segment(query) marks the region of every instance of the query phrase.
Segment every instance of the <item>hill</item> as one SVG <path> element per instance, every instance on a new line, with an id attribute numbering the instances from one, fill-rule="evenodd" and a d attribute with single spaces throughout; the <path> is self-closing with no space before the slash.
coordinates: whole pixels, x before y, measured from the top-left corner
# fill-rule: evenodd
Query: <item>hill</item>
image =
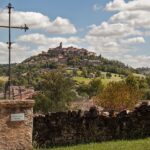
<path id="1" fill-rule="evenodd" d="M 90 68 L 94 70 L 98 70 L 101 71 L 114 73 L 127 75 L 128 74 L 132 72 L 132 73 L 136 73 L 137 71 L 131 67 L 126 66 L 126 65 L 121 62 L 113 60 L 109 60 L 105 58 L 100 55 L 98 56 L 93 52 L 91 52 L 83 48 L 77 48 L 71 47 L 63 48 L 61 43 L 58 47 L 54 48 L 50 48 L 47 52 L 43 52 L 35 56 L 33 56 L 25 60 L 20 64 L 25 65 L 35 66 L 40 65 L 41 67 L 39 68 L 48 69 L 55 69 L 61 66 L 72 68 Z"/>
<path id="2" fill-rule="evenodd" d="M 115 80 L 115 81 L 125 77 L 132 73 L 133 74 L 135 74 L 139 72 L 135 69 L 131 67 L 127 66 L 123 63 L 119 61 L 113 60 L 109 60 L 100 55 L 98 56 L 93 52 L 88 51 L 87 49 L 81 48 L 70 47 L 64 48 L 62 46 L 62 42 L 58 47 L 54 48 L 50 48 L 46 51 L 48 52 L 43 52 L 37 55 L 31 57 L 25 60 L 21 63 L 16 64 L 12 64 L 12 79 L 18 79 L 14 81 L 14 85 L 20 84 L 27 85 L 32 82 L 32 86 L 33 85 L 38 82 L 39 78 L 39 75 L 43 73 L 44 72 L 48 72 L 52 70 L 60 68 L 64 68 L 65 71 L 66 69 L 66 75 L 71 77 L 77 81 L 82 82 L 83 80 L 86 82 L 91 81 L 87 79 L 98 77 L 102 78 L 104 83 L 107 83 L 106 78 L 109 78 L 110 81 Z M 8 70 L 8 65 L 0 65 L 0 76 L 7 76 Z"/>
<path id="3" fill-rule="evenodd" d="M 40 86 L 40 82 L 42 81 L 42 77 L 43 73 L 48 72 L 52 72 L 59 71 L 56 69 L 60 69 L 61 73 L 63 74 L 63 78 L 67 78 L 71 79 L 74 84 L 74 90 L 79 99 L 83 97 L 87 98 L 89 95 L 88 90 L 91 82 L 95 79 L 100 79 L 103 85 L 106 86 L 110 82 L 114 81 L 117 82 L 123 80 L 125 80 L 128 75 L 132 74 L 137 77 L 137 80 L 143 83 L 142 87 L 147 87 L 147 80 L 146 76 L 139 74 L 137 70 L 131 67 L 127 66 L 123 63 L 119 61 L 107 59 L 100 55 L 98 56 L 93 52 L 88 51 L 87 49 L 71 47 L 63 48 L 61 43 L 58 47 L 54 48 L 48 48 L 47 52 L 43 52 L 35 56 L 32 56 L 21 63 L 16 64 L 12 64 L 11 73 L 12 71 L 11 79 L 11 83 L 15 86 L 22 85 L 28 87 L 33 86 L 37 91 Z M 1 80 L 5 81 L 7 80 L 6 76 L 8 76 L 8 65 L 0 65 L 0 77 L 4 77 L 0 79 Z M 148 94 L 149 94 L 149 89 L 146 89 Z M 4 91 L 4 86 L 2 86 L 2 90 Z"/>

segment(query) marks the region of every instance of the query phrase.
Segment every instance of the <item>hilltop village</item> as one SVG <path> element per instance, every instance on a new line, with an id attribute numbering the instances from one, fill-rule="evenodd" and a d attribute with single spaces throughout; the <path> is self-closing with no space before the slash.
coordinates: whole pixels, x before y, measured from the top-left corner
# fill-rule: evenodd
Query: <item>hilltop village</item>
<path id="1" fill-rule="evenodd" d="M 101 63 L 101 61 L 96 59 L 94 59 L 96 55 L 96 53 L 94 52 L 90 52 L 87 50 L 83 48 L 77 48 L 71 47 L 63 48 L 62 43 L 60 43 L 60 45 L 58 47 L 54 48 L 48 48 L 50 49 L 46 52 L 44 51 L 35 57 L 35 56 L 30 58 L 25 61 L 25 63 L 33 64 L 38 61 L 41 63 L 54 63 L 63 64 L 67 64 L 71 58 L 75 61 L 77 62 L 78 61 L 74 59 L 77 57 L 79 58 L 83 58 L 83 60 L 77 65 L 81 65 L 84 66 L 88 64 L 95 65 L 100 65 Z M 90 58 L 92 59 L 89 59 Z"/>

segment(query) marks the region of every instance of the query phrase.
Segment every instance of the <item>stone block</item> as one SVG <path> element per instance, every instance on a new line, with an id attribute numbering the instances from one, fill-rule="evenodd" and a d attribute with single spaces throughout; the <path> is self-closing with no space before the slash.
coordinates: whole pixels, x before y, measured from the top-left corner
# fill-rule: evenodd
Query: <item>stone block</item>
<path id="1" fill-rule="evenodd" d="M 33 119 L 33 111 L 34 101 L 32 100 L 20 100 L 22 101 L 16 100 L 1 100 L 0 103 L 0 150 L 31 150 L 32 148 L 32 137 Z M 13 120 L 14 118 L 13 122 L 12 119 L 11 114 L 15 114 Z"/>

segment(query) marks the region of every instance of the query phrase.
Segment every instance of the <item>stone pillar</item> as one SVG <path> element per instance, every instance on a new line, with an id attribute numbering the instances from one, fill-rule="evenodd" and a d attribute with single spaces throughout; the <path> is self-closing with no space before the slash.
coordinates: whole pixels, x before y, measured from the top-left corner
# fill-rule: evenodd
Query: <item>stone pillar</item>
<path id="1" fill-rule="evenodd" d="M 33 111 L 34 101 L 32 100 L 20 100 L 22 101 L 16 100 L 0 100 L 0 150 L 31 150 L 32 148 L 32 136 L 33 118 Z"/>

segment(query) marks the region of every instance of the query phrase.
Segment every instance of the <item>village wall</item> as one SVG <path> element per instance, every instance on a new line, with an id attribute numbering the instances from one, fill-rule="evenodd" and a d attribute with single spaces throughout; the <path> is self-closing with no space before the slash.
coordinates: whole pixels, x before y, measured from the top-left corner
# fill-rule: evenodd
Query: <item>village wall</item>
<path id="1" fill-rule="evenodd" d="M 97 142 L 113 140 L 120 139 L 132 139 L 150 137 L 150 106 L 148 103 L 144 103 L 138 107 L 133 111 L 129 113 L 126 111 L 124 111 L 115 116 L 105 116 L 100 114 L 95 108 L 91 108 L 89 111 L 83 112 L 79 111 L 77 112 L 73 111 L 65 112 L 50 113 L 46 115 L 39 115 L 34 117 L 34 126 L 33 139 L 36 144 L 41 147 L 47 147 L 63 145 L 69 145 L 82 143 L 93 142 Z"/>

